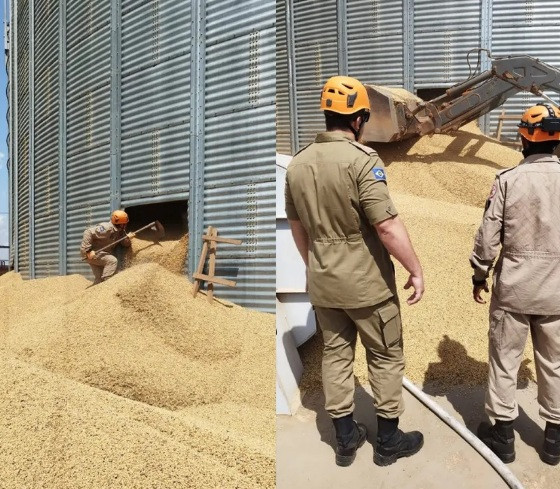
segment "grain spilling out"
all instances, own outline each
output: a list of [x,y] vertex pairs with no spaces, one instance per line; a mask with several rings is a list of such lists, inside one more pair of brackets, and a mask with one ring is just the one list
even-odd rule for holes
[[[406,362],[405,375],[415,383],[432,385],[435,390],[453,385],[468,385],[485,384],[487,379],[488,319],[488,305],[476,304],[472,298],[471,268],[469,262],[474,239],[496,172],[504,168],[517,165],[522,158],[521,153],[483,135],[475,124],[471,123],[452,135],[437,135],[374,146],[387,167],[387,182],[395,204],[408,229],[415,249],[424,268],[426,291],[422,301],[411,307],[406,305],[405,300],[410,293],[401,289],[407,278],[406,271],[396,262],[397,280],[402,307],[404,347]],[[311,341],[299,348],[305,366],[302,389],[317,388],[321,383],[321,354],[322,340],[319,332]],[[529,341],[519,375],[519,381],[535,380],[534,363],[529,355],[533,348]],[[367,386],[367,370],[363,348],[358,341],[356,352],[355,374],[360,383]]]
[[79,274],[26,281],[13,271],[0,277],[1,349],[3,417],[0,421],[0,477],[2,488],[148,488],[271,488],[275,486],[274,463],[274,317],[219,300],[210,305],[203,294],[192,298],[192,287],[183,272],[188,238],[184,236],[178,240],[157,243],[135,239],[127,262],[129,266],[107,281],[92,287],[91,282]]

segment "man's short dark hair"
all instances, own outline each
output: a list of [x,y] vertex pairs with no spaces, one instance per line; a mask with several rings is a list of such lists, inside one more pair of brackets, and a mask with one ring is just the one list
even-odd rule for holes
[[523,152],[527,156],[534,154],[553,154],[557,146],[559,145],[560,141],[553,140],[549,141],[533,142],[527,140],[528,144],[527,149]]
[[361,111],[353,114],[342,114],[330,111],[324,111],[325,117],[325,123],[327,131],[331,131],[339,129],[347,130],[351,123],[353,121],[359,116],[361,115]]

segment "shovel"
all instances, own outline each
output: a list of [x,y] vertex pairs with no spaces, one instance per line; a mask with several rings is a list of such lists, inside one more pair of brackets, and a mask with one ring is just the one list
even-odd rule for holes
[[[159,239],[165,236],[165,231],[163,225],[158,221],[154,221],[139,229],[132,234],[138,235],[137,234],[150,228],[155,229],[156,233],[155,239]],[[97,250],[95,250],[96,253],[107,249],[112,247],[118,243],[128,238],[128,236],[126,235],[121,238],[108,245]],[[86,258],[82,258],[82,262],[86,260]]]

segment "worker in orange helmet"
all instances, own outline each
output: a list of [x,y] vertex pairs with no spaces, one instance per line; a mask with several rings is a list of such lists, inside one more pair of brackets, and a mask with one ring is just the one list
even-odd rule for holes
[[553,154],[560,141],[560,109],[544,104],[537,104],[525,112],[518,127],[523,147],[523,159],[518,166],[498,172],[487,201],[482,223],[477,233],[470,261],[473,268],[473,299],[478,303],[485,303],[481,292],[489,292],[487,280],[496,258],[489,315],[489,378],[485,406],[487,415],[496,422],[492,425],[485,422],[479,426],[478,435],[504,463],[515,460],[514,433],[513,424],[519,413],[515,398],[518,372],[529,331],[532,337],[538,385],[538,400],[541,416],[546,423],[544,440],[540,455],[543,461],[552,465],[560,463],[560,185],[560,159]]
[[94,285],[98,284],[108,279],[116,273],[118,261],[112,252],[117,245],[111,246],[102,251],[96,251],[109,245],[126,236],[127,238],[118,243],[125,247],[130,247],[131,243],[131,239],[135,237],[134,233],[126,233],[126,227],[129,220],[127,213],[121,210],[115,210],[111,215],[110,222],[104,222],[85,230],[80,250],[82,256],[90,266],[94,275]]
[[326,82],[321,95],[321,108],[325,115],[326,131],[318,134],[313,142],[295,155],[288,167],[286,181],[286,211],[295,243],[306,266],[310,301],[314,306],[324,343],[322,367],[325,408],[332,420],[336,434],[336,464],[347,467],[355,460],[357,450],[366,440],[366,426],[353,420],[354,402],[354,383],[353,368],[357,335],[365,346],[369,375],[377,417],[377,438],[374,450],[374,463],[383,466],[394,463],[399,458],[414,455],[423,446],[423,435],[417,431],[405,433],[398,428],[399,418],[404,411],[402,392],[404,360],[401,317],[394,270],[391,255],[411,274],[405,287],[415,289],[406,303],[413,304],[420,300],[424,291],[423,272],[404,225],[397,213],[389,194],[384,164],[373,149],[358,142],[372,110],[366,88],[358,79],[345,76],[334,76]]

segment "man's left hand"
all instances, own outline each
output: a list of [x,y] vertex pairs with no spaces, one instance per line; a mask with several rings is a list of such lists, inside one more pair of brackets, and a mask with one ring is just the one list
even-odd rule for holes
[[489,293],[489,288],[486,282],[484,284],[480,285],[474,285],[473,288],[473,297],[475,301],[476,302],[482,304],[486,304],[486,300],[483,299],[481,295],[482,291]]

